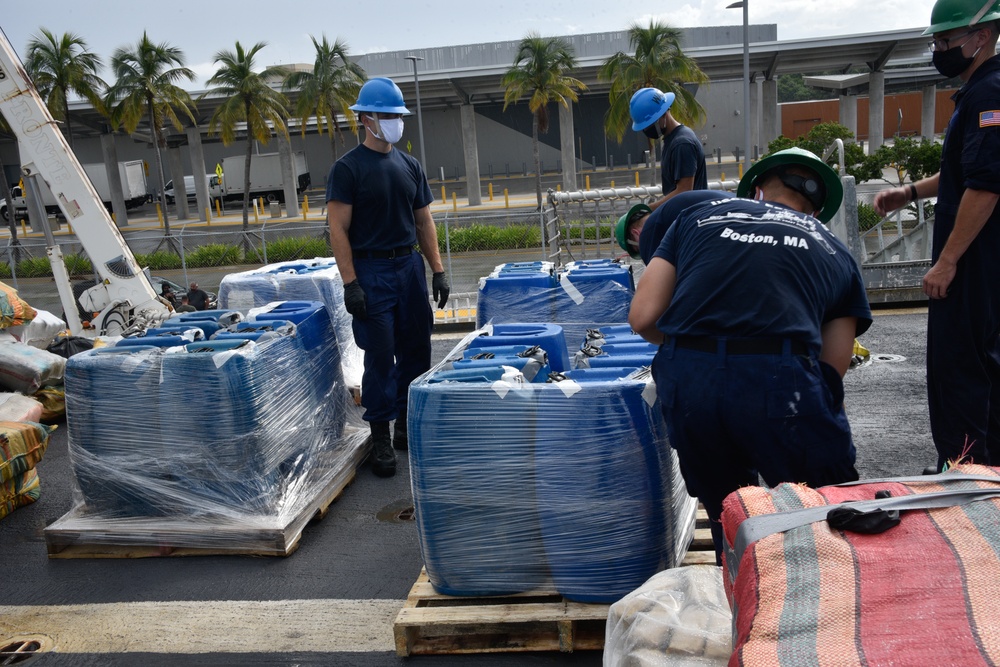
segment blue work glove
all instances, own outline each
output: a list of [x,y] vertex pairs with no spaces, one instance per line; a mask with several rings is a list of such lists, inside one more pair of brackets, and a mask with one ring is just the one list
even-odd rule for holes
[[445,273],[443,271],[434,273],[432,279],[432,295],[433,299],[436,303],[438,308],[443,308],[447,302],[450,292],[450,286]]
[[353,316],[362,320],[367,319],[366,300],[365,292],[356,279],[344,286],[344,301],[346,310]]

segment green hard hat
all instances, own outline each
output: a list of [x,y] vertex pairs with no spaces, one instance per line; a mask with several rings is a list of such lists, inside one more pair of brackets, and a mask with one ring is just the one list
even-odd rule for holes
[[638,259],[640,256],[638,248],[629,248],[627,241],[627,230],[630,223],[641,214],[645,215],[651,212],[650,207],[645,204],[640,203],[631,207],[628,212],[619,218],[615,228],[615,236],[616,240],[622,249],[626,251],[632,258]]
[[802,166],[814,171],[823,183],[826,193],[822,206],[816,216],[821,222],[826,223],[834,216],[841,205],[843,197],[843,186],[837,173],[821,159],[810,151],[796,147],[792,147],[771,154],[757,161],[744,175],[738,184],[737,197],[747,197],[751,195],[754,183],[761,176],[777,167],[795,165]]
[[931,24],[922,34],[927,35],[944,32],[958,28],[976,26],[1000,19],[1000,0],[937,0],[932,8],[931,19]]

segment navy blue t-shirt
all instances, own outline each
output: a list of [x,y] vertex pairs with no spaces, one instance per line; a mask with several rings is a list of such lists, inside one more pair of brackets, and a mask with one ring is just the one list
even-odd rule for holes
[[644,264],[648,264],[654,253],[659,246],[666,232],[681,213],[688,207],[710,201],[735,197],[735,195],[727,191],[699,190],[695,190],[680,193],[654,210],[645,220],[639,238],[639,252]]
[[822,347],[820,327],[830,320],[849,316],[858,317],[857,336],[871,325],[871,314],[860,270],[844,244],[816,219],[778,204],[737,198],[729,198],[687,208],[671,226],[654,256],[665,259],[676,267],[677,279],[671,304],[656,325],[667,336],[755,338],[789,338],[806,342],[817,355]]
[[661,177],[662,195],[667,195],[675,189],[678,180],[688,177],[694,177],[693,190],[707,190],[707,173],[703,148],[695,133],[688,126],[680,125],[664,138],[661,166]]
[[414,211],[427,206],[434,200],[419,161],[402,151],[395,148],[384,154],[366,147],[362,144],[348,152],[332,166],[327,183],[327,201],[336,201],[353,205],[349,238],[353,250],[387,250],[414,245],[416,241],[416,228]]

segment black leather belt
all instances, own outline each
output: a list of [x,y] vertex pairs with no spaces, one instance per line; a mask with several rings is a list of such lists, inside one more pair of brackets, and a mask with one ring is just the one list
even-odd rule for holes
[[[781,354],[783,350],[784,339],[768,338],[758,339],[725,339],[725,352],[730,355],[750,355]],[[712,353],[718,352],[718,339],[710,337],[674,337],[676,348]],[[797,355],[808,355],[809,351],[807,343],[794,339],[791,343],[791,353]],[[664,345],[669,345],[672,339],[667,335],[664,340]]]
[[393,259],[411,254],[413,251],[413,246],[404,246],[388,250],[357,250],[352,253],[354,258],[369,259]]

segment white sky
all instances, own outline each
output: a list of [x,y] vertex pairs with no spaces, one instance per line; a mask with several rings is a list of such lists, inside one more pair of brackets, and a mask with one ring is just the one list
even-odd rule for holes
[[[415,0],[377,0],[373,2],[321,2],[241,0],[236,1],[174,2],[131,0],[20,0],[4,2],[0,24],[14,48],[23,57],[27,42],[42,26],[57,35],[70,31],[83,37],[90,49],[107,61],[116,47],[134,45],[146,29],[153,42],[166,42],[183,50],[187,65],[197,73],[201,84],[214,72],[213,57],[221,49],[233,49],[237,39],[246,47],[262,40],[269,45],[258,54],[262,65],[312,62],[314,52],[309,36],[345,39],[352,54],[521,39],[531,30],[546,36],[625,30],[631,22],[647,23],[653,17],[678,27],[741,25],[741,9],[725,9],[733,0],[692,0],[621,2],[605,0]],[[776,23],[779,40],[926,27],[934,0],[749,0],[749,23]]]

